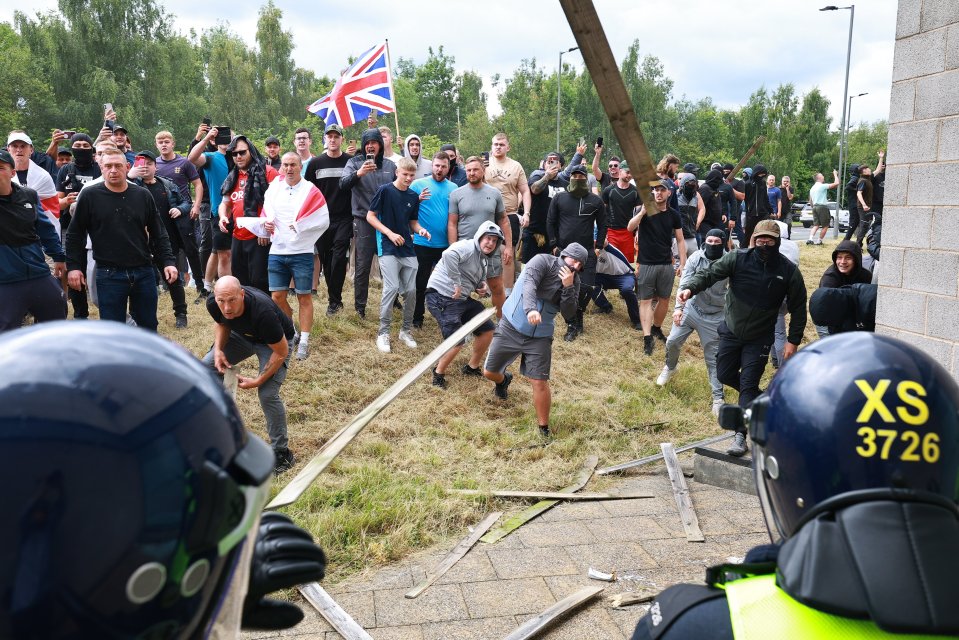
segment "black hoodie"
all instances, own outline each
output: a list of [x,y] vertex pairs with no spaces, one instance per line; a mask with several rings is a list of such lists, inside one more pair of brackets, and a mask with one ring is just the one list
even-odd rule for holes
[[703,201],[705,209],[705,215],[699,230],[704,231],[724,227],[724,220],[722,196],[720,188],[724,181],[722,171],[718,169],[714,169],[708,173],[704,182],[699,189],[699,193]]
[[[832,254],[833,263],[824,273],[819,284],[820,288],[836,288],[857,283],[870,284],[872,276],[870,272],[862,267],[862,256],[859,244],[850,240],[846,240],[839,243]],[[841,273],[835,263],[837,255],[841,252],[852,254],[854,262],[854,269],[847,275]]]
[[[346,164],[339,184],[341,190],[351,191],[353,217],[365,220],[373,197],[379,187],[393,181],[395,177],[396,165],[390,160],[384,157],[384,142],[378,128],[367,129],[362,135],[360,147],[355,155]],[[358,171],[366,161],[365,146],[371,141],[379,142],[379,150],[374,159],[378,170],[362,176],[357,175]]]
[[766,179],[769,173],[763,164],[757,164],[753,169],[751,179],[745,183],[746,192],[745,203],[747,217],[762,219],[768,218],[772,211],[767,192]]
[[269,186],[266,173],[266,163],[254,145],[246,136],[238,135],[233,138],[227,148],[226,155],[229,172],[221,188],[221,194],[228,199],[236,186],[239,176],[240,170],[233,160],[232,154],[238,142],[243,140],[248,146],[251,160],[245,171],[248,176],[244,191],[244,215],[250,217],[258,217],[264,201],[265,192]]

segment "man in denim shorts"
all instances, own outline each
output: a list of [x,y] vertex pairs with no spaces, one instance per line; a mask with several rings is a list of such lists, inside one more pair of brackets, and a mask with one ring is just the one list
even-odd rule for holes
[[298,303],[299,330],[293,338],[298,345],[295,358],[302,361],[308,357],[309,335],[313,322],[313,304],[311,291],[314,267],[313,248],[316,242],[329,226],[329,216],[325,198],[316,186],[301,178],[301,160],[297,153],[289,152],[282,156],[280,172],[283,178],[272,183],[264,195],[264,230],[270,235],[271,243],[268,265],[269,288],[272,300],[292,319],[292,309],[287,299],[289,286],[292,279]]
[[[472,239],[459,240],[445,250],[427,282],[425,302],[428,309],[437,321],[444,339],[456,332],[463,324],[485,309],[484,305],[469,295],[474,291],[482,297],[490,293],[486,280],[494,254],[505,239],[501,228],[492,222],[484,220],[477,229]],[[465,376],[482,376],[481,362],[493,337],[494,325],[488,319],[473,332],[475,338],[470,359],[461,369]],[[462,342],[444,355],[433,370],[433,385],[442,388],[447,386],[445,378],[446,369],[462,348]]]

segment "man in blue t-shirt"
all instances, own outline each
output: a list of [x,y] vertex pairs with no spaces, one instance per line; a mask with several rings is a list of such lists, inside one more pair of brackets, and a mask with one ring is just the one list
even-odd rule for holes
[[430,232],[418,224],[419,203],[427,198],[409,188],[415,177],[417,166],[410,158],[401,158],[396,164],[396,177],[394,181],[379,187],[372,199],[366,220],[377,232],[376,242],[383,287],[380,308],[380,322],[376,345],[381,352],[390,353],[390,329],[393,305],[399,295],[403,298],[403,320],[398,339],[410,348],[416,348],[417,344],[410,333],[414,307],[417,260],[413,244],[413,233],[429,240],[431,236]]
[[767,178],[767,195],[770,205],[771,212],[769,218],[779,220],[782,218],[782,194],[780,188],[776,186],[776,177],[770,173]]
[[[208,187],[212,219],[216,221],[216,213],[222,200],[221,187],[229,172],[226,156],[227,144],[216,144],[217,152],[206,151],[216,138],[218,131],[206,124],[200,124],[196,137],[198,144],[194,145],[188,155],[188,159],[198,168],[202,169]],[[221,277],[232,274],[231,261],[232,234],[222,232],[216,224],[211,223],[213,240],[212,250],[216,256],[217,268],[214,275]]]
[[449,156],[442,151],[435,154],[432,160],[432,171],[431,176],[418,179],[411,184],[410,189],[421,196],[425,194],[420,203],[418,223],[430,233],[430,240],[418,235],[412,239],[418,264],[416,280],[416,297],[412,328],[421,328],[425,313],[425,299],[427,283],[434,268],[441,258],[444,250],[448,247],[447,231],[450,195],[458,186],[448,179],[449,167]]

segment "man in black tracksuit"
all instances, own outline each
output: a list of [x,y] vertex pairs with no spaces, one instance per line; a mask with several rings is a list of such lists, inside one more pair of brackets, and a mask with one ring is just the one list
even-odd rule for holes
[[[729,278],[723,321],[718,330],[720,340],[717,355],[717,377],[721,383],[739,390],[739,405],[745,410],[761,392],[759,386],[774,339],[775,324],[781,304],[786,300],[790,318],[784,360],[792,356],[801,342],[806,323],[806,289],[799,268],[779,253],[780,233],[778,224],[772,220],[763,220],[754,227],[755,247],[728,253],[691,277],[686,288],[679,292],[678,299],[683,302],[724,278]],[[745,430],[737,431],[734,443],[727,452],[735,457],[746,453]]]
[[744,242],[743,246],[748,246],[754,229],[759,221],[767,219],[772,212],[768,196],[766,182],[769,173],[763,164],[757,164],[752,170],[751,179],[745,183],[746,194],[745,201],[746,212],[745,217]]
[[564,339],[569,342],[574,340],[583,330],[583,314],[591,296],[595,278],[598,250],[606,245],[607,217],[603,201],[598,195],[591,193],[588,187],[586,166],[580,164],[571,169],[569,191],[559,192],[553,197],[549,207],[547,218],[547,231],[549,245],[554,255],[559,255],[560,249],[572,243],[577,243],[589,249],[589,257],[581,273],[581,278],[576,317],[574,323],[569,323]]

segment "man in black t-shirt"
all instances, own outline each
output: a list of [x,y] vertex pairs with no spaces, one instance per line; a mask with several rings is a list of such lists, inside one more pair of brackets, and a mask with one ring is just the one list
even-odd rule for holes
[[[637,276],[640,302],[640,316],[644,337],[644,353],[652,356],[654,336],[665,344],[666,339],[661,327],[667,312],[675,276],[682,272],[686,261],[686,246],[683,236],[681,219],[678,211],[669,207],[670,189],[666,179],[651,188],[658,210],[654,215],[647,215],[644,205],[629,222],[627,227],[631,232],[638,230],[639,264]],[[673,267],[672,245],[674,238],[677,244],[680,265],[677,271]],[[654,298],[657,302],[654,311],[653,304]]]
[[259,362],[259,375],[254,378],[237,375],[237,387],[244,389],[256,389],[276,459],[275,474],[291,469],[296,460],[288,448],[286,408],[278,393],[287,373],[290,350],[289,343],[295,332],[293,322],[270,297],[255,287],[243,286],[235,276],[223,276],[216,282],[213,293],[206,301],[207,309],[216,324],[214,344],[202,361],[221,375],[250,356],[256,355]]
[[353,156],[342,151],[343,128],[336,124],[330,124],[326,129],[325,135],[327,146],[326,152],[311,159],[307,165],[304,177],[318,188],[325,198],[329,212],[330,224],[328,229],[315,243],[328,291],[329,299],[327,315],[332,316],[342,309],[342,292],[348,265],[348,254],[353,234],[351,200],[351,191],[340,189],[339,181],[343,174],[345,165]]

